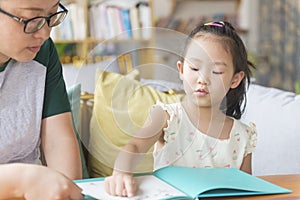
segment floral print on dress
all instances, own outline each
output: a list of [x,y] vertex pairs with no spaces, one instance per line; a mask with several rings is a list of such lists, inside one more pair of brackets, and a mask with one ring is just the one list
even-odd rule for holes
[[250,123],[248,128],[246,129],[246,133],[247,133],[249,138],[248,141],[245,152],[244,156],[246,156],[248,154],[253,152],[256,147],[257,143],[257,138],[256,125],[254,123]]
[[237,160],[238,156],[237,158],[237,150],[234,150],[232,154],[233,154],[232,158],[233,160]]
[[206,167],[210,168],[215,167],[229,167],[240,168],[244,157],[248,154],[253,152],[256,146],[257,138],[256,128],[254,124],[250,122],[249,126],[238,120],[232,118],[234,122],[228,139],[220,139],[208,136],[199,130],[190,122],[188,116],[180,103],[170,104],[166,104],[158,103],[163,109],[167,111],[170,117],[168,121],[167,128],[164,129],[164,133],[165,145],[160,149],[153,152],[154,160],[154,169],[158,169],[169,165],[193,167]]
[[191,133],[190,131],[188,135],[187,135],[186,139],[188,142],[192,142],[195,135],[195,133],[191,131]]

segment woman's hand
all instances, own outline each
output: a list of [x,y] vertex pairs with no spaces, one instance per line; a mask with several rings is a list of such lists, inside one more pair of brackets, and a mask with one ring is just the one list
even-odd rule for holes
[[38,166],[34,166],[27,172],[26,176],[22,182],[25,183],[21,186],[23,189],[23,197],[27,200],[33,200],[37,199],[50,200],[57,199],[66,200],[72,199],[76,200],[83,199],[83,195],[81,193],[82,189],[77,186],[74,182],[61,173],[46,167]]
[[29,200],[34,200],[38,199],[49,200],[57,199],[62,200],[69,200],[71,199],[76,200],[83,199],[82,189],[77,186],[74,182],[61,173],[57,171],[47,167],[39,165],[15,163],[16,164],[8,164],[0,165],[0,199],[13,199],[18,198]]
[[124,173],[114,170],[113,175],[105,178],[105,182],[104,183],[106,192],[109,194],[114,196],[131,197],[135,195],[137,188],[133,177],[132,174],[128,173]]

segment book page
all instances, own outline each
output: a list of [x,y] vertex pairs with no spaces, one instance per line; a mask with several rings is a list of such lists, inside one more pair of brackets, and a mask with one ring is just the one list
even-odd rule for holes
[[76,183],[77,185],[83,189],[83,194],[88,195],[92,197],[97,199],[110,200],[144,200],[163,199],[165,198],[181,196],[181,197],[186,196],[185,194],[181,192],[159,179],[154,176],[150,175],[145,175],[147,176],[139,176],[135,177],[138,186],[138,190],[136,196],[130,198],[126,197],[117,197],[111,196],[105,192],[104,185],[104,181],[81,182]]

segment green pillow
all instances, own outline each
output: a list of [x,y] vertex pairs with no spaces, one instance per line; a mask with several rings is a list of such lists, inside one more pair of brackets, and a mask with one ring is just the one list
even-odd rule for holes
[[79,146],[81,159],[82,167],[82,174],[83,178],[89,178],[89,176],[88,172],[84,155],[82,147],[81,139],[80,139],[78,131],[79,130],[80,118],[80,104],[81,88],[81,84],[75,84],[67,89],[68,96],[70,104],[72,115],[73,126],[76,136]]

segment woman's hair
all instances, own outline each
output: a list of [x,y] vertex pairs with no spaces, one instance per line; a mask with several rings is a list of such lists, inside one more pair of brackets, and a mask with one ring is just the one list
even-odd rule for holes
[[252,75],[251,68],[255,69],[254,64],[248,61],[246,48],[243,42],[231,24],[228,22],[219,21],[221,22],[213,22],[202,24],[196,27],[189,35],[187,39],[181,59],[181,61],[184,61],[184,57],[186,53],[188,47],[192,40],[201,37],[206,36],[219,37],[219,42],[221,42],[225,50],[228,50],[231,55],[234,69],[234,73],[237,73],[243,71],[245,76],[241,82],[238,87],[229,90],[222,102],[219,108],[228,116],[234,117],[236,119],[240,119],[246,105],[246,93],[247,87],[250,83],[250,79]]

